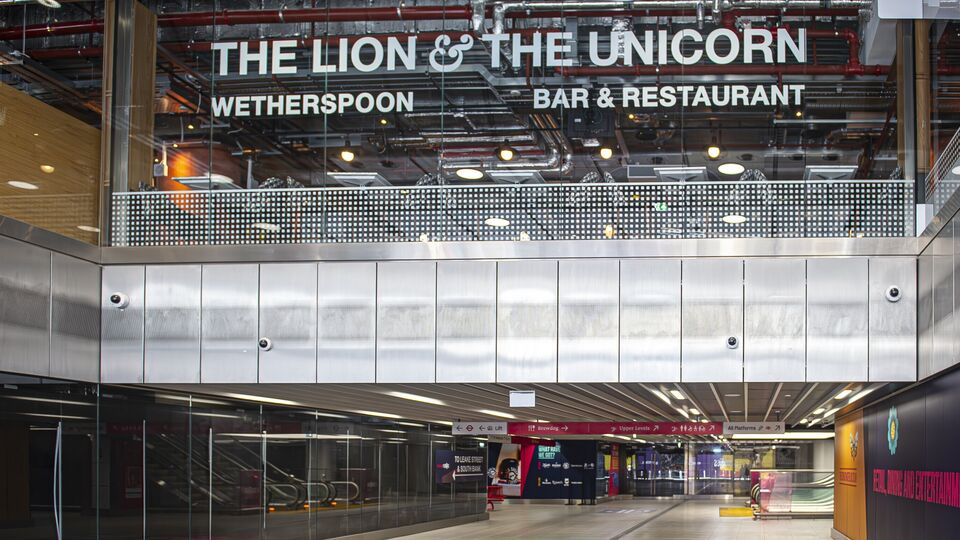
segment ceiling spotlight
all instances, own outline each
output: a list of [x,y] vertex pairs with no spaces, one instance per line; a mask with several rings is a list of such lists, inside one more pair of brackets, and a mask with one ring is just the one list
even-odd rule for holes
[[712,144],[707,148],[706,152],[709,159],[714,160],[720,157],[721,151],[720,147],[714,144]]
[[512,161],[516,156],[517,152],[511,147],[505,144],[497,147],[497,156],[499,160],[504,161]]
[[36,190],[40,188],[36,185],[28,182],[13,180],[6,183],[15,188],[27,190]]
[[636,119],[636,115],[633,113],[629,113],[627,116],[628,119],[630,120],[634,120]]
[[76,227],[80,230],[87,232],[95,233],[99,233],[100,229],[99,228],[87,225],[80,225]]
[[733,176],[741,174],[745,171],[745,167],[738,163],[729,162],[719,165],[718,170],[721,174]]
[[385,118],[380,118],[379,120],[379,124],[382,126],[384,126],[388,125],[389,121]]
[[604,160],[608,160],[611,159],[614,153],[613,149],[609,147],[604,146],[599,148],[599,157]]
[[844,389],[835,396],[834,397],[835,400],[842,400],[854,392],[850,389]]
[[957,165],[951,169],[952,174],[960,176],[960,165]]
[[55,172],[55,168],[53,166],[44,164],[45,165],[40,165],[40,170],[45,173],[50,174],[54,172]]
[[798,118],[802,118],[803,114],[804,113],[800,110],[797,110],[795,113],[795,117]]
[[612,239],[616,235],[616,231],[615,227],[611,224],[605,224],[603,231],[603,235],[608,239]]
[[179,144],[175,142],[175,143],[172,144],[172,147],[175,148],[179,148]]
[[510,221],[504,218],[496,217],[490,217],[484,220],[484,224],[491,227],[501,228],[506,227],[510,225]]
[[825,410],[823,407],[815,409],[812,414],[818,415],[819,414],[823,413]]
[[731,224],[735,224],[733,225],[745,223],[748,219],[744,216],[736,214],[730,214],[724,216],[721,218],[724,223]]
[[700,411],[699,410],[695,408],[692,408],[688,410],[690,413],[696,415],[700,415]]
[[37,3],[45,7],[53,9],[57,9],[61,7],[60,1],[54,0],[37,0]]
[[679,391],[674,389],[670,389],[669,392],[671,396],[678,400],[684,400],[685,396]]
[[478,180],[483,178],[484,174],[481,170],[472,168],[462,168],[456,170],[456,174],[459,178],[467,180]]
[[340,157],[344,162],[351,162],[355,159],[356,155],[354,151],[348,146],[340,151]]
[[195,128],[194,124],[190,123],[186,126],[188,130],[194,130]]

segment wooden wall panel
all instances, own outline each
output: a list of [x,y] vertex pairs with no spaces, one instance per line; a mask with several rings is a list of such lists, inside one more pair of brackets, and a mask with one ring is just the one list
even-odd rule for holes
[[138,1],[135,5],[131,95],[129,170],[129,186],[131,190],[136,190],[140,182],[150,184],[152,180],[153,152],[155,75],[156,55],[156,15]]
[[[100,130],[85,123],[10,86],[0,83],[0,149],[0,214],[67,236],[95,243],[98,236],[96,232],[80,230],[79,226],[98,228],[99,202],[100,147]],[[26,182],[37,187],[34,191],[11,187],[10,181]]]

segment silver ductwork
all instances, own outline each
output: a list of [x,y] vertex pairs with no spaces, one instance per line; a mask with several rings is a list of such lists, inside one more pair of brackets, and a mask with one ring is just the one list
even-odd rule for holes
[[[490,160],[481,160],[485,169],[491,170],[514,170],[518,171],[535,170],[543,173],[565,175],[570,174],[573,169],[573,150],[566,138],[560,131],[554,119],[548,115],[532,114],[531,121],[544,139],[546,154],[544,158],[534,160],[512,161],[501,161],[494,159],[492,154]],[[470,158],[466,160],[452,160],[442,159],[442,169],[449,170],[463,167],[467,163],[475,164],[479,161],[475,158]],[[503,142],[503,138],[498,138],[498,142]]]

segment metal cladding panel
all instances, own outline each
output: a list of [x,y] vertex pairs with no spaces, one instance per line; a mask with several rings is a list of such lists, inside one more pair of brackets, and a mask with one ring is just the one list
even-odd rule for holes
[[646,260],[622,260],[620,266],[620,382],[681,382],[681,261],[651,259]]
[[808,329],[807,350],[807,380],[811,382],[862,382],[868,379],[868,260],[864,258],[808,259],[807,268],[807,325]]
[[408,382],[436,382],[436,262],[392,262],[378,264],[377,273],[377,383]]
[[557,382],[557,305],[558,261],[529,260],[524,261],[504,261],[498,263],[497,318],[497,382]]
[[256,383],[258,379],[258,330],[259,266],[255,264],[234,264],[230,265],[204,265],[202,269],[201,303],[202,307],[201,322],[201,354],[200,373],[201,383]]
[[50,352],[50,376],[80,381],[97,382],[100,377],[100,328],[99,297],[101,273],[100,266],[57,253],[53,253],[51,288],[52,294]]
[[317,381],[325,383],[376,383],[376,301],[377,271],[376,262],[359,263],[320,263],[318,269],[318,354]]
[[[683,260],[682,268],[682,381],[687,382],[741,382],[743,378],[743,265],[741,260],[718,259]],[[737,346],[731,349],[727,343],[730,337],[737,339]]]
[[[902,382],[915,381],[917,373],[917,281],[916,277],[917,261],[912,258],[871,258],[869,262],[869,380],[881,382]],[[887,298],[890,287],[896,287],[900,293],[897,302],[892,302]]]
[[954,337],[956,333],[954,310],[954,248],[953,227],[948,223],[941,231],[937,237],[932,240],[930,248],[933,254],[933,317],[932,364],[935,373],[953,365],[956,361],[956,350],[954,346]]
[[287,264],[260,264],[259,281],[260,285],[259,310],[259,337],[272,340],[272,348],[268,350],[259,347],[259,383],[311,383],[316,381],[317,349],[317,263],[291,263]]
[[0,310],[0,370],[36,375],[49,375],[50,369],[51,253],[43,249],[7,238],[0,238]]
[[200,333],[201,267],[197,265],[160,265],[146,267],[145,278],[144,383],[200,383]]
[[437,382],[484,382],[491,383],[496,381],[496,313],[497,263],[492,261],[440,261],[437,267],[437,361],[436,372]]
[[559,382],[618,382],[619,375],[619,261],[607,259],[563,260],[559,261],[558,302],[558,356],[557,365]]
[[805,322],[806,297],[806,261],[794,259],[749,259],[744,262],[744,336],[743,340],[744,378],[745,382],[805,382],[806,341]]
[[935,373],[933,362],[933,254],[924,254],[919,257],[917,270],[918,274],[918,298],[917,302],[918,338],[918,375],[921,380]]
[[[143,266],[107,266],[102,269],[102,280],[100,304],[101,308],[101,383],[142,383],[144,374],[143,354],[144,350],[144,277],[145,270]],[[115,293],[126,295],[130,303],[121,310],[110,302],[110,296]]]

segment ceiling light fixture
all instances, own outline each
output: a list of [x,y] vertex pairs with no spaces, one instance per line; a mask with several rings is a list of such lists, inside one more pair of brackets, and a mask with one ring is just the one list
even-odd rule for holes
[[486,409],[482,409],[475,411],[483,414],[510,419],[516,418],[515,415],[508,413],[494,410]]
[[194,124],[190,123],[188,123],[186,127],[187,127],[188,130],[194,130],[195,128]]
[[80,230],[87,232],[95,233],[99,233],[100,229],[99,228],[87,225],[79,225],[76,227]]
[[356,155],[354,151],[348,146],[340,151],[340,156],[341,160],[347,162],[351,162],[355,159]]
[[604,160],[608,160],[612,158],[614,153],[613,149],[609,147],[604,146],[599,148],[599,157]]
[[692,408],[688,410],[690,413],[695,415],[699,415],[701,414],[699,410],[695,408]]
[[51,166],[52,165],[42,164],[44,165],[40,165],[40,170],[45,173],[50,174],[54,172],[55,172],[55,167]]
[[456,170],[455,174],[460,178],[466,180],[478,180],[483,178],[484,174],[481,170],[472,168],[461,168]]
[[803,113],[801,110],[797,110],[795,113],[795,117],[797,118],[801,118],[803,117]]
[[426,427],[422,424],[410,422],[405,422],[399,421],[401,422],[395,422],[399,425],[401,425],[413,427]]
[[722,217],[721,220],[725,223],[735,225],[742,224],[749,220],[744,216],[737,214],[730,214]]
[[854,392],[850,389],[844,389],[844,390],[840,392],[835,396],[834,397],[835,400],[841,400],[847,397]]
[[822,440],[831,439],[835,436],[834,432],[829,431],[813,432],[801,431],[789,432],[789,431],[782,434],[733,434],[732,438],[736,440]]
[[858,393],[853,396],[848,400],[848,404],[851,404],[859,400],[873,392],[876,388],[871,388],[862,391]]
[[960,176],[960,164],[958,164],[951,169],[952,174]]
[[813,411],[812,414],[817,415],[823,413],[826,409],[822,407],[820,407]]
[[511,161],[517,156],[517,151],[505,143],[497,148],[497,156],[500,161]]
[[494,217],[489,217],[484,220],[484,224],[491,227],[501,228],[506,227],[510,225],[510,221],[504,218]]
[[804,424],[808,423],[808,420],[806,419],[801,419],[799,422],[800,424]]
[[383,118],[382,117],[379,121],[379,123],[381,126],[385,126],[389,123],[387,119]]
[[823,417],[824,419],[831,416],[835,415],[840,409],[839,407],[828,410],[824,413]]
[[225,393],[224,396],[231,398],[249,401],[279,405],[302,406],[302,404],[290,400],[253,395],[238,393]]
[[444,401],[426,396],[397,391],[392,391],[385,393],[388,395],[399,398],[424,403],[435,405],[443,406],[447,405]]
[[689,413],[685,410],[681,408],[676,408],[677,412],[681,414],[683,417],[688,419],[690,418]]
[[8,185],[15,188],[27,190],[36,190],[40,188],[37,185],[27,182],[15,180],[12,180],[7,182]]
[[713,144],[707,147],[706,153],[709,159],[714,160],[718,159],[720,157],[721,151],[720,147]]
[[684,400],[685,398],[683,394],[679,391],[675,389],[670,389],[669,392],[671,396],[678,400]]
[[718,170],[721,174],[733,176],[741,174],[745,171],[745,167],[741,164],[732,162],[724,163],[718,166]]
[[48,8],[55,9],[61,8],[60,2],[56,0],[37,0],[37,3],[43,6]]
[[175,148],[179,148],[179,144],[175,142],[175,143],[172,144],[172,147]]
[[361,415],[378,417],[394,419],[401,419],[402,417],[398,415],[389,413],[383,413],[374,411],[364,410],[355,410],[354,412]]
[[671,404],[671,400],[670,399],[667,395],[660,391],[655,389],[651,389],[651,392],[667,404],[669,405]]

